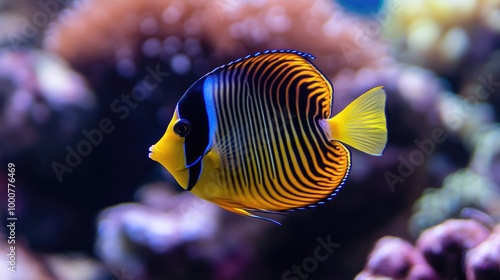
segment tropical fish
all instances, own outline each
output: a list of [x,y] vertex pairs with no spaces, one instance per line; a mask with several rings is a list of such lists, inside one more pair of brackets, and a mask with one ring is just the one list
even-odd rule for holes
[[156,144],[150,147],[149,157],[163,165],[183,188],[234,213],[276,222],[270,219],[256,215],[257,212],[272,213],[312,208],[333,198],[347,179],[351,164],[351,155],[345,144],[371,155],[381,155],[386,146],[387,136],[385,110],[386,94],[381,86],[373,88],[359,97],[332,118],[333,88],[329,80],[312,64],[313,56],[307,53],[291,50],[273,50],[246,56],[215,69],[199,79],[186,92],[179,101],[164,135]]

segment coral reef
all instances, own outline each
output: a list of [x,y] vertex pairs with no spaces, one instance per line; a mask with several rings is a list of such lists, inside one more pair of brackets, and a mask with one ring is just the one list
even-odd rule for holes
[[72,70],[60,59],[52,54],[39,51],[28,51],[16,52],[5,49],[0,49],[0,120],[0,160],[29,149],[48,155],[59,149],[61,145],[68,142],[88,120],[95,113],[96,99],[81,76]]
[[491,214],[498,214],[497,210],[500,197],[497,186],[486,176],[482,176],[468,169],[463,169],[446,177],[441,188],[437,189],[429,188],[424,191],[421,198],[416,201],[414,205],[414,214],[411,218],[409,227],[411,232],[414,236],[418,236],[421,232],[430,227],[438,224],[449,218],[454,217],[456,218],[460,216],[462,209],[469,207],[476,208]]
[[[16,279],[14,280],[23,279],[50,280],[54,279],[49,271],[40,261],[40,260],[29,251],[24,244],[18,242],[14,245],[16,249],[14,253],[15,257],[13,259],[15,266],[7,265],[13,270],[8,270],[6,265],[0,271],[0,275],[1,279]],[[0,234],[0,250],[6,254],[13,254],[10,250],[11,244],[7,244],[5,236]],[[9,260],[11,259],[9,255]]]
[[413,245],[406,241],[396,237],[387,236],[379,240],[370,254],[368,258],[368,262],[365,267],[362,273],[357,276],[355,280],[363,280],[376,279],[380,276],[387,277],[394,279],[426,279],[430,280],[434,279],[438,279],[436,272],[426,263],[420,251],[416,249]]
[[[357,279],[499,279],[499,232],[500,210],[500,139],[499,50],[499,0],[461,1],[387,1],[377,14],[364,9],[363,16],[344,10],[338,1],[228,0],[71,1],[67,6],[60,1],[0,1],[0,40],[0,100],[0,161],[16,163],[17,213],[22,224],[18,232],[20,257],[18,279],[218,279],[293,279],[352,279],[360,270]],[[387,93],[388,146],[382,157],[367,157],[352,151],[352,172],[344,188],[332,202],[316,209],[274,217],[284,223],[281,227],[232,214],[182,191],[165,170],[147,158],[147,148],[163,133],[180,96],[196,79],[219,65],[258,51],[281,48],[302,50],[318,57],[314,62],[335,87],[334,114],[370,87],[383,85]],[[87,139],[80,131],[95,131],[103,120],[111,120],[114,132],[104,135],[98,145],[59,181],[50,165],[55,161],[66,164],[70,149]],[[38,25],[33,38],[22,38],[21,33],[44,15],[54,21],[49,25]],[[327,255],[317,258],[318,239],[341,245]],[[157,77],[155,87],[144,88],[145,77]],[[5,239],[0,228],[0,251],[5,251]],[[6,182],[5,170],[0,170],[0,182]],[[0,279],[9,279],[4,270],[0,270]],[[7,200],[6,192],[1,193],[0,204]],[[9,38],[21,38],[15,46]]]
[[384,237],[379,240],[368,257],[367,263],[364,269],[356,278],[357,280],[368,279],[383,279],[387,277],[393,279],[437,279],[497,279],[500,274],[500,270],[498,254],[499,243],[498,238],[498,228],[490,232],[489,228],[474,220],[447,220],[440,224],[425,230],[417,240],[415,246],[396,237]]
[[181,277],[185,279],[246,279],[244,275],[254,261],[252,257],[255,253],[251,240],[263,234],[263,230],[273,225],[269,223],[262,223],[251,228],[240,222],[235,222],[227,217],[233,218],[234,214],[230,214],[215,205],[200,199],[188,193],[178,194],[171,192],[172,186],[161,183],[144,186],[138,190],[139,203],[124,204],[112,207],[103,211],[98,219],[97,241],[95,247],[97,253],[112,271],[126,270],[126,274],[141,279],[176,279]]
[[479,245],[467,253],[466,260],[466,271],[467,279],[474,280],[500,279],[500,226],[497,226],[489,237]]
[[489,234],[489,230],[481,224],[472,220],[447,220],[441,224],[428,229],[421,234],[416,243],[418,250],[422,252],[426,260],[443,279],[453,279],[456,277],[462,279],[464,270],[462,266],[464,261],[463,257],[467,251],[475,247],[487,238]]
[[394,45],[401,49],[398,53],[402,60],[429,68],[439,73],[449,73],[463,68],[456,66],[467,64],[484,59],[484,54],[495,49],[495,41],[499,39],[500,29],[498,24],[500,11],[500,1],[496,0],[466,1],[435,1],[431,0],[415,1],[405,1],[391,0],[386,2],[386,9],[381,17],[384,21],[384,34],[393,41]]
[[[152,267],[147,267],[149,260],[155,257],[162,257],[166,262],[168,253],[179,250],[185,243],[188,248],[183,248],[181,253],[187,261],[192,260],[193,264],[203,256],[199,243],[206,239],[213,238],[218,220],[216,206],[198,203],[202,209],[191,206],[194,199],[187,193],[175,196],[163,194],[164,190],[156,188],[153,192],[156,199],[160,196],[165,197],[161,205],[169,205],[169,209],[162,211],[136,203],[122,204],[103,211],[98,219],[98,227],[96,247],[97,254],[112,268],[119,270],[123,267],[127,267],[130,275],[141,275],[147,279],[147,273],[159,273],[151,271]],[[204,271],[203,265],[198,268]]]
[[[135,2],[109,1],[103,2],[89,0],[79,2],[62,13],[57,22],[48,31],[45,43],[46,48],[55,52],[79,68],[86,68],[98,60],[103,68],[104,64],[115,65],[120,73],[133,73],[138,60],[144,57],[158,57],[172,68],[172,72],[180,75],[193,71],[200,75],[226,61],[267,49],[291,48],[312,53],[320,59],[316,63],[328,76],[347,69],[357,70],[367,67],[380,65],[388,55],[387,46],[378,41],[378,34],[364,34],[365,21],[349,16],[339,7],[326,0],[306,1],[295,1],[292,5],[284,0],[262,1],[238,1],[228,0],[206,1],[202,0],[188,1],[159,1]],[[88,34],[85,38],[79,34]]]
[[10,247],[14,245],[15,249],[14,253],[15,257],[14,262],[16,266],[11,266],[8,263],[10,256],[6,260],[7,265],[0,271],[0,279],[11,280],[56,280],[60,279],[71,280],[78,280],[101,279],[109,274],[105,269],[103,265],[91,258],[80,253],[66,254],[42,254],[33,252],[25,242],[17,239],[15,244],[7,244],[5,236],[0,235],[0,250],[6,254],[12,254]]
[[[206,24],[202,24],[199,19],[205,19],[204,15],[200,16],[202,10],[208,7],[209,1],[160,1],[134,2],[112,1],[103,2],[88,0],[90,1],[79,1],[61,13],[57,22],[47,32],[45,44],[47,48],[59,54],[75,66],[85,65],[92,67],[97,61],[101,61],[101,67],[114,66],[119,73],[125,76],[130,76],[134,74],[137,67],[136,63],[140,57],[156,57],[160,55],[167,63],[171,61],[173,69],[181,73],[191,70],[191,60],[204,59],[204,54],[200,44],[206,35]],[[80,34],[88,34],[84,39]]]

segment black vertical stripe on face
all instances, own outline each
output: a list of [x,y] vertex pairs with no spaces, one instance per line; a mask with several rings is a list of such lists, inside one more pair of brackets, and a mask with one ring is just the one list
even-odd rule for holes
[[202,161],[200,160],[191,166],[189,169],[188,185],[186,189],[186,190],[191,191],[197,182],[200,176],[202,168]]
[[210,143],[209,122],[203,91],[204,77],[193,84],[180,99],[177,105],[178,115],[180,120],[186,120],[191,124],[190,133],[185,137],[184,144],[185,163],[187,168],[189,168],[189,175],[188,190],[190,190],[196,183],[201,173],[201,160],[204,154],[205,154]]

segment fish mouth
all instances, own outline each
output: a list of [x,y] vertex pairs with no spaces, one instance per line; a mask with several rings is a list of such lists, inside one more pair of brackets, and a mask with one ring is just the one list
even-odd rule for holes
[[153,145],[149,147],[149,152],[148,157],[151,159],[153,159],[152,155],[155,147],[153,146],[155,145]]
[[[166,167],[168,166],[172,166],[169,164],[167,165],[163,163],[165,157],[163,153],[154,145],[153,145],[148,148],[149,152],[148,157],[151,159],[160,163]],[[180,160],[176,167],[175,163],[174,166],[174,170],[177,171],[181,171],[189,169],[185,166],[185,164],[183,160]]]

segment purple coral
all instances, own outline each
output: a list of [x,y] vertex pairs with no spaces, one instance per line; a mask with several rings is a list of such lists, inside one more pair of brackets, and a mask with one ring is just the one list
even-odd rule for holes
[[481,280],[500,279],[500,225],[490,234],[489,228],[474,220],[448,220],[424,231],[418,239],[415,246],[401,238],[388,236],[379,240],[370,254],[366,265],[363,271],[357,275],[356,280],[387,279],[386,277],[393,279],[420,280],[458,279]]
[[476,247],[468,252],[466,256],[466,271],[467,279],[472,280],[489,280],[500,279],[500,224],[489,237]]
[[357,276],[357,280],[377,279],[379,277],[389,277],[397,279],[426,279],[430,280],[434,279],[438,279],[436,274],[431,267],[427,264],[419,251],[409,242],[397,237],[386,236],[378,241],[368,258],[368,261],[363,272]]
[[464,278],[464,271],[461,265],[464,261],[463,257],[466,251],[473,248],[486,239],[489,234],[489,230],[481,224],[473,220],[448,220],[441,224],[434,227],[430,228],[423,232],[417,241],[416,246],[422,253],[427,261],[436,271],[442,278],[453,279],[457,276],[459,280]]
[[50,53],[31,50],[16,52],[0,49],[0,157],[10,156],[20,151],[36,147],[46,152],[60,149],[60,145],[64,143],[79,131],[88,118],[93,114],[96,103],[95,97],[86,84],[82,76],[71,70],[64,61]]

